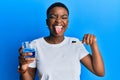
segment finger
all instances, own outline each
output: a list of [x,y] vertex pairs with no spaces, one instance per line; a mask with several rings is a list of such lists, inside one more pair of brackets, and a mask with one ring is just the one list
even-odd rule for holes
[[85,43],[86,37],[86,33],[83,38],[82,43]]
[[21,64],[25,64],[25,58],[21,56],[19,56],[19,63]]
[[24,64],[28,64],[34,61],[36,59],[34,58],[25,58],[21,56],[19,56],[19,63]]
[[19,50],[18,49],[20,56],[22,53],[23,47],[20,47]]
[[95,35],[91,35],[90,41],[90,45],[94,44],[96,41],[96,36]]
[[34,61],[36,59],[34,58],[25,58],[25,60],[30,61]]
[[25,58],[26,63],[28,64],[34,61],[36,59],[34,58]]
[[92,35],[88,34],[87,35],[86,40],[86,44],[89,45],[90,43],[90,36]]
[[93,35],[90,35],[89,45],[90,44],[94,43],[93,42]]
[[96,37],[97,36],[93,35],[93,39],[96,43]]
[[22,56],[31,56],[33,54],[30,52],[26,52],[28,53],[22,53]]
[[19,56],[19,61],[21,62],[25,62],[25,57],[21,56]]

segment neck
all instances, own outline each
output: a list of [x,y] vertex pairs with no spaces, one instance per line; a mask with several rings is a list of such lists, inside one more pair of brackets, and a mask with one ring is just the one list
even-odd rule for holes
[[53,36],[49,36],[44,38],[48,43],[53,44],[57,44],[63,41],[64,40],[64,36],[55,37]]

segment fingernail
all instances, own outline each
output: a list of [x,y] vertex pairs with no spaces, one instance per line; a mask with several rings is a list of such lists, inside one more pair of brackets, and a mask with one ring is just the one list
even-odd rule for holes
[[29,55],[32,55],[32,53],[29,53]]

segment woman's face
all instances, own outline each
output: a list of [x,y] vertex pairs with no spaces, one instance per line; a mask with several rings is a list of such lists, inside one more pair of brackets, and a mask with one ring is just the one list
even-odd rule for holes
[[48,19],[45,21],[47,21],[47,25],[48,25],[50,31],[50,35],[55,36],[64,36],[64,32],[65,32],[68,25],[68,14],[66,9],[62,7],[55,7],[51,9],[48,15]]

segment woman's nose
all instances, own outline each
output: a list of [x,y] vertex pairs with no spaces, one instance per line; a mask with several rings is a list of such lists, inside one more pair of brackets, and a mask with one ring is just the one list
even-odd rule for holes
[[59,17],[57,18],[56,18],[55,22],[59,23],[63,20]]

